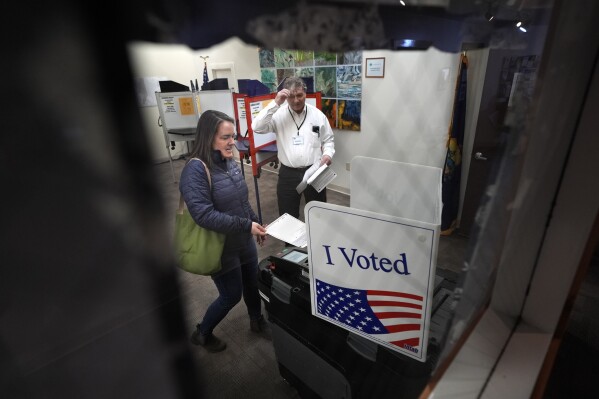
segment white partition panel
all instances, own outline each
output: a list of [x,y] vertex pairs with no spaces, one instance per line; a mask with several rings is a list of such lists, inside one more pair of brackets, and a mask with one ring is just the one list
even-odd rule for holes
[[351,163],[350,186],[351,192],[350,203],[351,207],[440,225],[442,205],[441,194],[441,187],[442,169],[440,168],[379,159],[358,156],[353,158]]

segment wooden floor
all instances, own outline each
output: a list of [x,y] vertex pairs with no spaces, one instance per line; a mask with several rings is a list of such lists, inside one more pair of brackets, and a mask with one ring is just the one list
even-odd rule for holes
[[[272,342],[256,336],[249,331],[249,321],[245,306],[241,301],[216,328],[215,333],[227,342],[228,346],[226,350],[220,353],[213,354],[206,352],[203,348],[190,345],[190,349],[198,362],[205,397],[222,399],[229,398],[298,398],[299,394],[280,377],[276,358]],[[216,288],[209,277],[192,275],[181,271],[179,277],[189,335],[193,330],[195,325],[203,315],[207,307],[217,295]],[[259,178],[253,179],[250,165],[245,165],[244,169],[247,184],[250,191],[250,201],[254,209],[258,213],[255,190],[257,184],[260,201],[260,207],[263,223],[270,223],[279,216],[276,201],[276,192],[277,170],[272,168],[264,168]],[[178,179],[185,160],[176,160],[172,165],[168,162],[155,166],[156,172],[167,209],[167,214],[174,214],[179,198]],[[437,262],[438,267],[457,271],[461,269],[467,242],[464,237],[441,237]],[[259,248],[259,260],[279,251],[284,246],[283,242],[268,236],[266,246]],[[349,206],[349,195],[327,190],[328,203]],[[168,226],[172,229],[175,217]]]

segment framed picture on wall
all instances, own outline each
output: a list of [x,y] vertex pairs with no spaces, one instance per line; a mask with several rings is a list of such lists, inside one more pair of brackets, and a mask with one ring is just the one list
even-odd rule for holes
[[366,58],[366,62],[365,77],[368,78],[384,78],[385,66],[385,57],[379,58]]

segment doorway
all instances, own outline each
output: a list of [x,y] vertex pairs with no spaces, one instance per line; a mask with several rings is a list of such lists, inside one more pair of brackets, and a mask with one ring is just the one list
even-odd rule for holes
[[234,62],[224,63],[212,64],[210,67],[213,79],[217,79],[224,78],[228,79],[228,87],[234,91],[234,92],[238,92],[238,86],[235,71]]
[[539,58],[541,51],[541,45],[536,48],[521,50],[489,49],[486,62],[470,56],[476,61],[478,65],[483,71],[472,70],[477,77],[483,72],[482,92],[478,102],[476,92],[468,94],[473,96],[478,105],[477,111],[470,105],[469,110],[474,111],[471,118],[467,123],[471,136],[465,138],[463,149],[464,187],[462,187],[462,201],[458,234],[469,237],[481,199],[488,184],[494,162],[500,157],[501,136],[505,116],[516,88],[516,82],[520,91],[524,91],[526,95],[531,96]]

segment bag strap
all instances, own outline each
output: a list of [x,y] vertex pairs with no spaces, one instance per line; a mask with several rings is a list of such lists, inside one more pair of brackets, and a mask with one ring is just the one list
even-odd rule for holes
[[[208,179],[209,183],[210,189],[212,189],[211,179],[211,175],[209,170],[205,163],[201,159],[197,158],[192,158],[187,162],[191,162],[191,160],[195,160],[200,161],[203,165],[207,174]],[[185,203],[183,199],[182,194],[180,194],[179,205],[177,210],[177,214],[182,214],[185,207]]]

